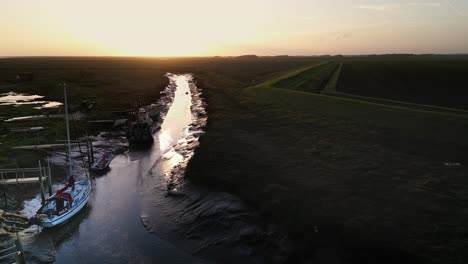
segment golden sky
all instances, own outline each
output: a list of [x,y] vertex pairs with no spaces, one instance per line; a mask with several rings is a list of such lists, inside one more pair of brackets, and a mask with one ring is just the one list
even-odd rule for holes
[[468,0],[417,0],[413,1],[383,0],[329,0],[325,1],[311,0],[167,0],[134,0],[130,1],[110,0],[0,0],[0,56],[56,56],[60,55],[81,56],[199,56],[251,54],[268,55],[288,54],[294,55],[344,54],[397,53],[468,53]]

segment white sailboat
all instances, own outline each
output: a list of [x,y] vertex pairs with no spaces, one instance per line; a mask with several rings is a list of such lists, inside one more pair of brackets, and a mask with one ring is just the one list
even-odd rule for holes
[[72,171],[72,164],[71,151],[70,136],[68,114],[67,95],[66,84],[64,84],[64,88],[65,116],[67,133],[68,153],[69,175],[69,181],[67,185],[56,193],[47,199],[40,209],[36,212],[36,216],[32,219],[31,223],[39,225],[47,228],[59,225],[67,221],[80,211],[86,204],[92,190],[91,184],[88,174],[85,179],[80,181],[75,182]]

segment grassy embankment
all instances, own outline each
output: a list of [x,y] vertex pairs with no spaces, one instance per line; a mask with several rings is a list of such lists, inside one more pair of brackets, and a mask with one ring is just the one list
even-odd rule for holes
[[188,177],[236,193],[261,209],[265,214],[285,225],[298,245],[304,245],[304,251],[298,249],[297,258],[328,259],[339,258],[355,263],[413,263],[416,259],[436,263],[462,263],[468,259],[465,249],[468,244],[468,212],[465,207],[468,196],[466,167],[448,167],[443,162],[467,163],[468,138],[468,115],[423,110],[305,92],[286,88],[285,83],[294,84],[299,79],[311,79],[308,75],[322,72],[323,69],[305,68],[250,86],[212,72],[200,73],[204,81],[204,93],[207,98],[209,115],[208,132],[201,140],[201,145],[189,166]]

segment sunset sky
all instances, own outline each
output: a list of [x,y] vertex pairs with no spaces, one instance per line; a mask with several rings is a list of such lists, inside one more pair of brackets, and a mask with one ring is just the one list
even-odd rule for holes
[[386,0],[234,0],[169,0],[134,0],[130,1],[108,0],[81,0],[77,1],[55,0],[1,0],[0,5],[0,56],[88,55],[93,56],[199,56],[251,54],[266,55],[288,54],[294,55],[344,54],[399,53],[468,53],[468,0],[416,0],[408,1]]

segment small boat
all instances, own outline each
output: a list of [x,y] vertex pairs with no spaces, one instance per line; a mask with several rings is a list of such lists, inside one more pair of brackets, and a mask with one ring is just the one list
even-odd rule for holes
[[102,172],[110,168],[109,167],[109,166],[112,160],[112,158],[108,153],[104,153],[95,163],[91,165],[90,170],[90,171],[95,172]]
[[130,144],[136,144],[153,143],[153,137],[152,135],[154,131],[153,124],[153,120],[149,116],[144,108],[139,108],[136,117],[136,121],[130,123],[130,127],[127,133],[127,138]]
[[72,171],[72,161],[68,112],[67,102],[66,85],[64,85],[65,111],[67,135],[68,154],[69,176],[69,180],[67,185],[46,200],[36,213],[36,215],[30,219],[30,224],[35,224],[47,228],[59,225],[67,221],[79,212],[86,205],[92,190],[91,184],[88,174],[84,180],[76,182]]

